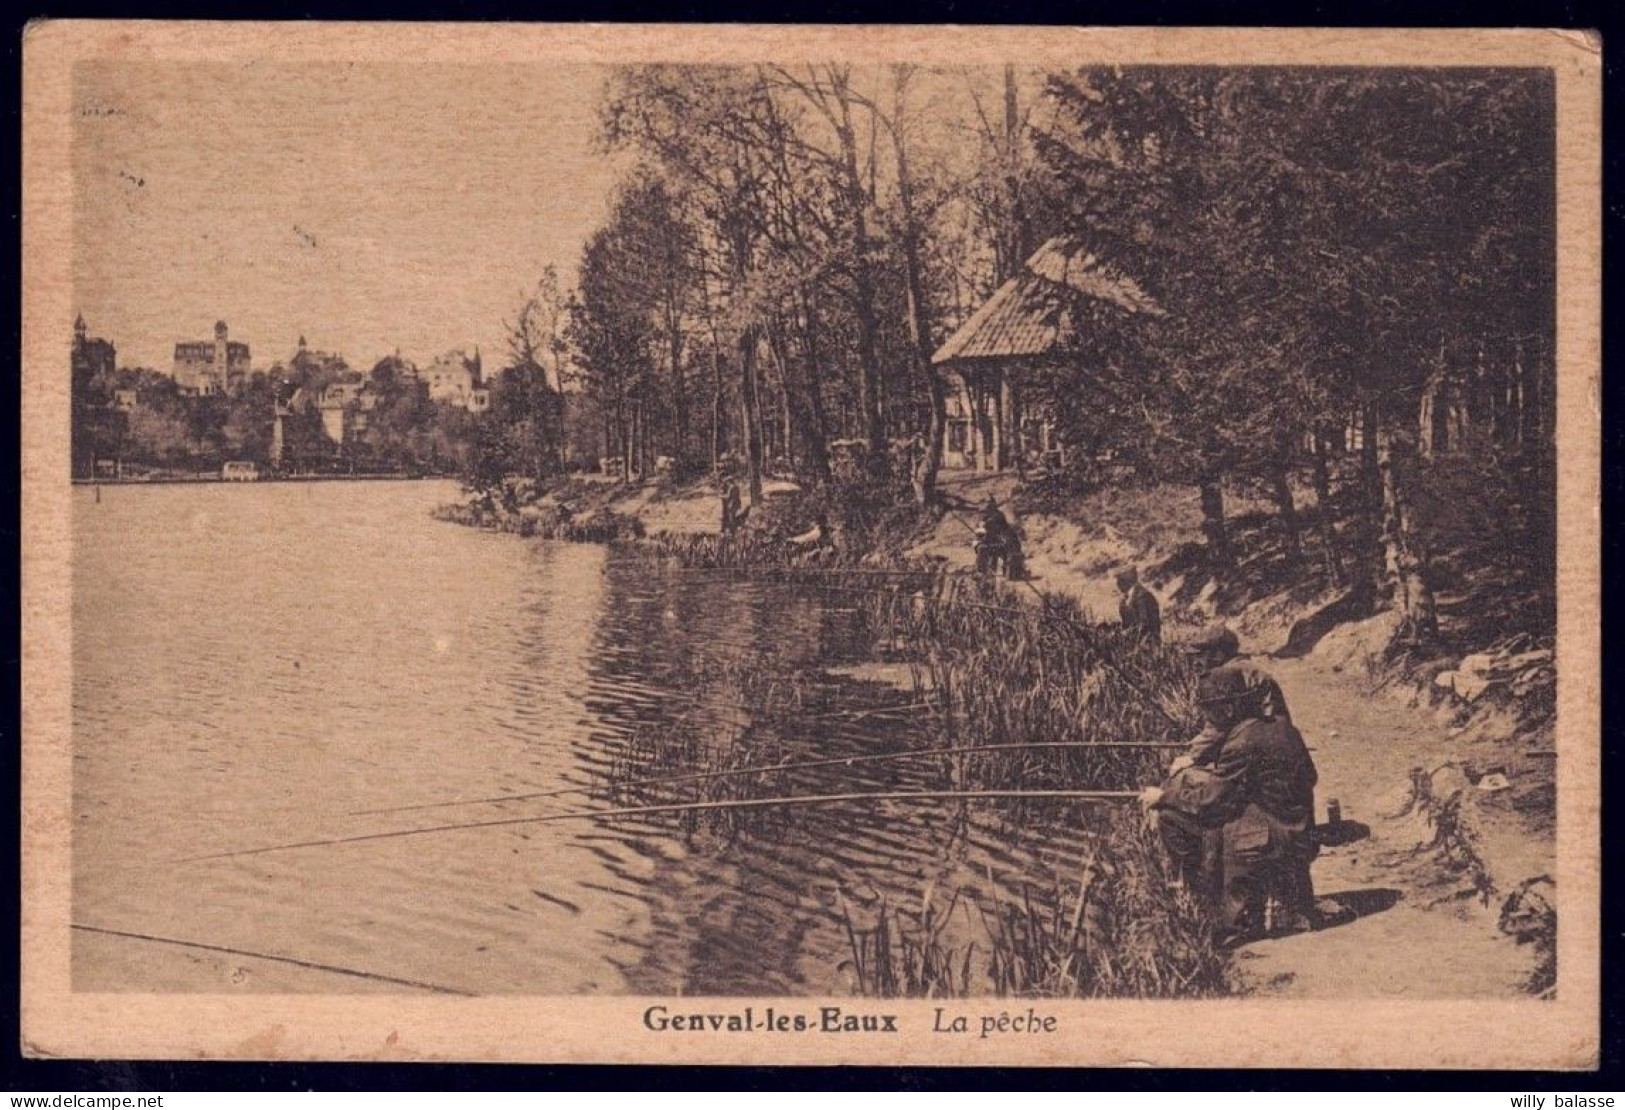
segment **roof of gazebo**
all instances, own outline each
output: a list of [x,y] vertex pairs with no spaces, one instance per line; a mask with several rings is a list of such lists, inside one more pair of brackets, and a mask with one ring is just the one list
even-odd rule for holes
[[1163,311],[1135,281],[1111,269],[1074,237],[1060,235],[1045,242],[1025,263],[1022,272],[1005,282],[950,336],[931,358],[934,365],[958,360],[1015,358],[1047,354],[1059,345],[1066,329],[1063,317],[1069,302],[1079,294],[1111,304],[1130,314],[1163,315]]

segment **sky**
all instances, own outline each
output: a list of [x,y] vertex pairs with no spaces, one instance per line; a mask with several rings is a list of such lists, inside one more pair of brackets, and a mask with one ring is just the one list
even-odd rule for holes
[[227,321],[232,339],[250,344],[256,370],[289,358],[302,334],[314,348],[341,353],[359,369],[396,350],[421,364],[454,347],[480,348],[490,369],[505,355],[504,324],[549,263],[570,285],[583,241],[604,218],[621,161],[597,150],[597,113],[602,70],[554,65],[280,64],[272,56],[249,64],[82,63],[76,75],[74,299],[91,332],[117,344],[120,365],[171,370],[175,341],[211,339],[215,320]]

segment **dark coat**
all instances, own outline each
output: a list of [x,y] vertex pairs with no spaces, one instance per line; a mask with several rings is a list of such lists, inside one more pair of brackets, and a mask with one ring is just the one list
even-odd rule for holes
[[1160,641],[1160,606],[1155,596],[1141,584],[1136,583],[1120,598],[1119,613],[1121,622],[1125,628],[1137,630],[1144,636],[1153,641]]
[[[1227,733],[1210,767],[1190,767],[1168,778],[1159,806],[1169,813],[1162,827],[1165,841],[1198,890],[1218,891],[1222,922],[1234,929],[1257,923],[1263,896],[1272,889],[1292,915],[1310,915],[1314,901],[1308,863],[1318,854],[1313,834],[1316,770],[1299,733],[1285,717],[1246,719]],[[1213,865],[1214,847],[1222,858],[1217,869]]]
[[1001,510],[994,508],[985,508],[981,515],[981,524],[986,541],[998,547],[1016,543],[1016,535],[1012,526]]
[[1313,820],[1313,795],[1318,775],[1301,736],[1285,717],[1247,719],[1228,731],[1209,768],[1197,768],[1172,776],[1164,788],[1163,806],[1185,814],[1205,827],[1221,827],[1241,817],[1249,805],[1254,805],[1285,828],[1308,830]]

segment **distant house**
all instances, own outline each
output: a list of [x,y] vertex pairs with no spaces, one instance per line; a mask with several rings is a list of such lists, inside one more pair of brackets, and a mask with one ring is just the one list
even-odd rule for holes
[[343,401],[329,399],[325,397],[318,405],[324,433],[334,444],[344,444],[348,425],[346,405]]
[[372,383],[353,376],[347,379],[330,383],[323,388],[314,403],[321,417],[324,431],[328,439],[337,444],[350,443],[368,427],[372,413],[377,407],[379,396]]
[[213,341],[185,341],[177,343],[174,350],[173,378],[183,391],[202,395],[220,394],[240,388],[251,372],[251,352],[247,344],[229,341],[227,324],[222,320],[215,324]]
[[1024,457],[1044,458],[1058,454],[1051,420],[1038,385],[1046,371],[1060,360],[1078,357],[1075,309],[1083,298],[1108,304],[1130,315],[1162,316],[1163,311],[1136,281],[1113,270],[1073,236],[1052,237],[1028,258],[1021,272],[998,287],[935,352],[931,361],[950,378],[944,448],[945,467],[1002,470]]
[[131,412],[138,404],[138,390],[131,388],[122,388],[114,390],[112,407],[121,412]]
[[362,395],[367,389],[366,383],[361,381],[340,381],[328,384],[322,392],[321,403],[324,407],[330,404],[342,406],[359,401]]
[[478,349],[471,358],[460,348],[436,357],[430,364],[419,372],[419,379],[427,383],[430,399],[473,411],[483,411],[489,407],[489,392],[483,385],[481,360]]

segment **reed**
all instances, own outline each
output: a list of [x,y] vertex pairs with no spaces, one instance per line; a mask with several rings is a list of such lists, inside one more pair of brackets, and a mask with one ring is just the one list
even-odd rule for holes
[[978,785],[1035,788],[1084,783],[1101,788],[1148,782],[1158,777],[1161,759],[1152,748],[1087,747],[1090,740],[1152,744],[1190,735],[1199,725],[1194,698],[1195,677],[1182,656],[1123,632],[1119,626],[1093,623],[1072,599],[1041,594],[1038,606],[1024,604],[1004,586],[979,580],[950,580],[929,591],[873,590],[861,607],[876,644],[898,647],[910,656],[915,700],[931,703],[942,742],[981,746],[1015,744],[1035,739],[1080,745],[1075,749],[1016,750],[1005,760],[978,760]]
[[511,511],[499,505],[471,501],[439,505],[430,514],[436,519],[489,531],[570,542],[607,543],[640,539],[644,533],[642,522],[636,517],[602,508],[577,516],[565,514],[555,507],[529,512]]
[[850,965],[855,986],[860,994],[872,997],[910,997],[943,998],[966,997],[974,993],[978,975],[976,943],[956,944],[947,934],[957,909],[965,906],[957,889],[944,908],[937,905],[934,886],[926,887],[918,909],[909,911],[891,905],[883,894],[877,897],[872,926],[861,927],[862,912],[854,909],[844,890],[838,894],[838,905],[852,957]]
[[[981,994],[1011,997],[1071,997],[1195,998],[1224,996],[1236,990],[1227,955],[1214,941],[1213,924],[1207,911],[1174,884],[1161,852],[1133,814],[1118,815],[1108,837],[1071,878],[1054,873],[1021,882],[1013,893],[1002,892],[990,871],[974,891],[960,886],[945,909],[937,909],[935,882],[926,886],[917,909],[890,906],[883,896],[867,924],[843,894],[839,905],[857,991],[872,997],[958,997]],[[956,906],[965,922],[951,936],[949,928]]]
[[[739,537],[658,537],[636,546],[667,573],[702,573],[783,582],[792,588],[840,597],[856,609],[856,625],[872,656],[898,658],[909,666],[909,702],[921,708],[904,748],[944,750],[941,771],[955,789],[1041,794],[1042,790],[1129,790],[1160,780],[1169,743],[1186,739],[1199,727],[1193,672],[1180,654],[1091,618],[1074,600],[893,558],[884,566],[791,564],[779,544],[747,534]],[[1206,997],[1230,992],[1227,955],[1213,942],[1213,925],[1204,908],[1177,886],[1158,843],[1133,805],[1077,812],[1098,831],[1089,855],[1063,874],[1034,861],[1023,878],[956,888],[945,900],[930,886],[914,906],[886,900],[861,911],[843,894],[839,908],[857,990],[871,996]],[[729,747],[691,753],[705,769],[765,767],[775,741],[816,701],[816,690],[757,660],[714,666],[707,677],[757,710]],[[707,779],[687,789],[711,797],[762,797],[764,792],[794,793],[791,768]],[[989,802],[1006,839],[1041,838],[1056,813],[1051,805],[1018,798]],[[729,834],[766,829],[739,821],[794,822],[795,811],[772,812],[728,812]]]

